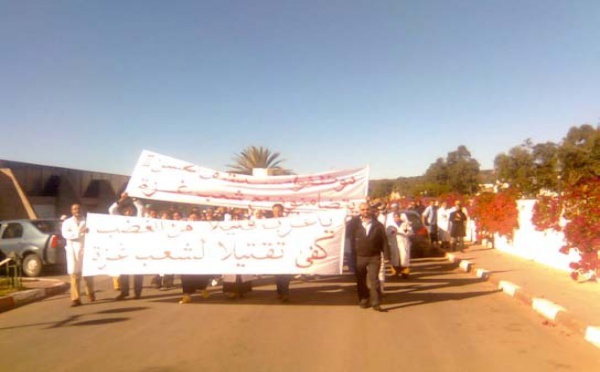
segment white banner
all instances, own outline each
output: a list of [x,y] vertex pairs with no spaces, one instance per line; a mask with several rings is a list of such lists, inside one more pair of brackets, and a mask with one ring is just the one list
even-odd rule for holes
[[368,189],[368,167],[353,170],[325,172],[313,175],[270,176],[258,177],[222,172],[200,167],[190,163],[144,150],[141,155],[132,175],[126,190],[130,196],[145,199],[195,204],[245,208],[270,209],[274,203],[281,203],[289,211],[314,211],[320,209],[352,209],[366,198]]
[[341,211],[328,211],[285,218],[218,222],[188,221],[177,221],[97,214],[87,214],[88,232],[86,236],[83,275],[154,274],[311,274],[334,275],[342,273],[343,249],[345,230],[345,213]]

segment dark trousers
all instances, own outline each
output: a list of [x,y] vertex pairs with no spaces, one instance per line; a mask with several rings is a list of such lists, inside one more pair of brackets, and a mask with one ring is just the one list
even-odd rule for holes
[[452,237],[452,251],[458,250],[456,249],[463,250],[464,248],[464,237],[462,236],[455,236],[457,237]]
[[427,227],[428,232],[431,244],[437,244],[438,242],[438,229],[437,224],[432,224]]
[[376,306],[380,304],[380,298],[378,274],[381,266],[381,256],[376,256],[365,257],[357,256],[356,259],[356,269],[355,273],[359,300],[370,299],[371,305]]
[[153,276],[151,283],[151,285],[155,286],[157,288],[168,288],[173,287],[174,283],[174,275],[172,274],[166,274],[162,276],[157,274],[157,275]]
[[185,294],[191,294],[198,290],[205,290],[213,276],[211,275],[181,275],[182,291]]
[[[119,280],[120,292],[126,296],[129,296],[130,289],[129,280],[130,275],[120,275],[118,280]],[[134,283],[134,293],[136,296],[140,296],[142,291],[143,284],[143,280],[144,276],[142,275],[132,275]]]
[[236,275],[236,279],[235,282],[223,282],[223,293],[230,293],[238,295],[241,297],[246,292],[252,291],[252,281],[242,282],[242,275]]
[[162,287],[165,288],[170,288],[174,286],[174,279],[175,275],[173,274],[165,274],[162,278]]
[[292,277],[292,275],[275,275],[275,279],[277,290],[277,294],[281,296],[289,296],[289,288]]

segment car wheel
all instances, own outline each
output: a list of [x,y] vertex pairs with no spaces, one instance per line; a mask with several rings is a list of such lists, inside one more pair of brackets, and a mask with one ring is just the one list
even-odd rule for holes
[[40,275],[42,271],[42,260],[35,254],[29,254],[23,259],[22,268],[23,274],[28,277],[36,277]]

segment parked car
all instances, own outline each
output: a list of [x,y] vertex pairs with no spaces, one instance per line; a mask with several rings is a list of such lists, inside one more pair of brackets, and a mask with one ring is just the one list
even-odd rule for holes
[[14,220],[0,221],[0,260],[14,253],[21,263],[22,267],[22,272],[25,276],[32,277],[37,277],[42,273],[43,269],[52,266],[64,266],[66,262],[65,241],[61,234],[61,220],[43,219],[35,220],[22,219]]

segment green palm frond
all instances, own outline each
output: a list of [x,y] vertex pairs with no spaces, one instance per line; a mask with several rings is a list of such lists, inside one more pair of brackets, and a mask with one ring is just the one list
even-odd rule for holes
[[251,175],[254,168],[266,168],[271,169],[273,175],[278,175],[293,174],[290,170],[284,168],[280,165],[284,160],[279,158],[280,156],[279,152],[272,152],[268,148],[253,146],[249,146],[239,153],[234,155],[234,164],[227,165],[230,169],[229,171],[233,173]]

